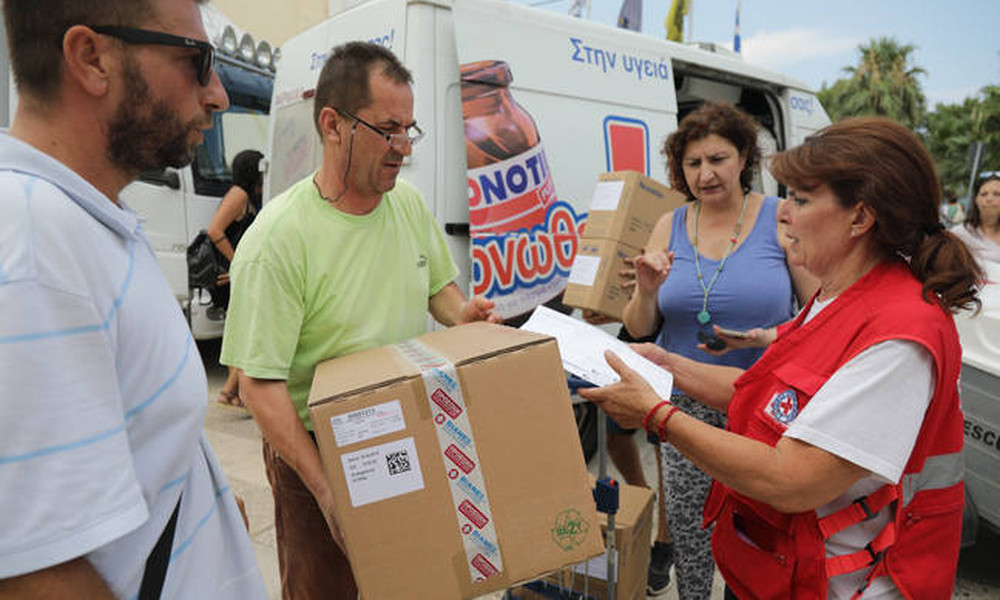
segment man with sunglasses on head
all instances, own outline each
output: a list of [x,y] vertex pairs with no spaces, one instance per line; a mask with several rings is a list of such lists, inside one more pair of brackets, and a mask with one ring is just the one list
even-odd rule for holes
[[[373,44],[353,41],[333,49],[318,78],[313,120],[322,142],[322,162],[317,171],[269,202],[242,238],[230,270],[232,291],[220,361],[241,369],[240,395],[262,430],[264,463],[274,496],[277,545],[284,599],[335,598],[356,599],[357,590],[334,517],[333,495],[323,471],[306,402],[316,365],[326,359],[408,339],[425,332],[428,311],[440,324],[449,325],[478,320],[499,321],[491,302],[477,296],[468,301],[453,280],[458,272],[438,226],[418,190],[398,177],[403,162],[423,135],[413,116],[412,76],[391,51]],[[327,527],[331,535],[319,535]]]
[[228,98],[212,68],[212,55],[196,0],[4,0],[3,11],[19,102],[10,133],[0,137],[0,400],[0,598],[203,598],[245,600],[266,598],[266,592],[238,506],[201,428],[207,403],[205,373],[192,337],[143,229],[142,219],[119,200],[120,191],[144,170],[189,164],[215,112],[227,109]]

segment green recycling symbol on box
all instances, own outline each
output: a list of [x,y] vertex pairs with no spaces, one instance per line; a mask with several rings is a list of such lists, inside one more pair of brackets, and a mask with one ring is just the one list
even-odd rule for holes
[[569,551],[576,547],[581,545],[586,538],[590,528],[589,524],[576,509],[566,509],[558,514],[552,532],[553,539],[559,547],[565,551]]

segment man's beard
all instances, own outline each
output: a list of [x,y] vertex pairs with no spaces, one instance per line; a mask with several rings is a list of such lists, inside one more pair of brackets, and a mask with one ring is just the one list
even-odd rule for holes
[[200,129],[201,119],[195,119],[184,125],[176,113],[163,100],[153,100],[149,87],[134,58],[127,56],[124,62],[123,79],[125,87],[125,97],[117,108],[109,124],[107,156],[112,163],[126,173],[137,175],[144,171],[167,167],[180,168],[190,164],[194,157],[194,146],[189,140],[190,132]]

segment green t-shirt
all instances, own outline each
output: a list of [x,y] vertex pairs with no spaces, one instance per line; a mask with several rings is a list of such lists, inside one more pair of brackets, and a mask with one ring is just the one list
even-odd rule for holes
[[316,364],[326,359],[408,339],[426,331],[429,298],[453,281],[458,272],[440,229],[416,188],[401,179],[372,212],[361,216],[347,214],[334,208],[319,195],[310,175],[267,204],[240,241],[230,272],[232,290],[219,362],[241,368],[248,376],[264,379],[286,380],[293,403],[307,429],[312,429],[307,400]]

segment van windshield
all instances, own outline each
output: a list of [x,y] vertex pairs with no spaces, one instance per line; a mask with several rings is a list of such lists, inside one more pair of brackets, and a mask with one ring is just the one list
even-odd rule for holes
[[263,152],[266,148],[267,122],[273,86],[273,77],[270,73],[236,63],[231,59],[222,57],[216,64],[217,72],[230,100],[230,106],[225,112],[215,113],[213,127],[204,133],[204,142],[196,148],[196,156],[192,168],[196,194],[222,197],[231,185],[231,162],[234,156],[242,150],[253,149]]
[[214,127],[204,132],[204,142],[197,147],[195,160],[192,166],[196,194],[222,197],[231,185],[231,163],[234,156],[242,150],[255,149],[263,152],[266,147],[267,125],[267,112],[233,104],[227,111],[214,114]]

